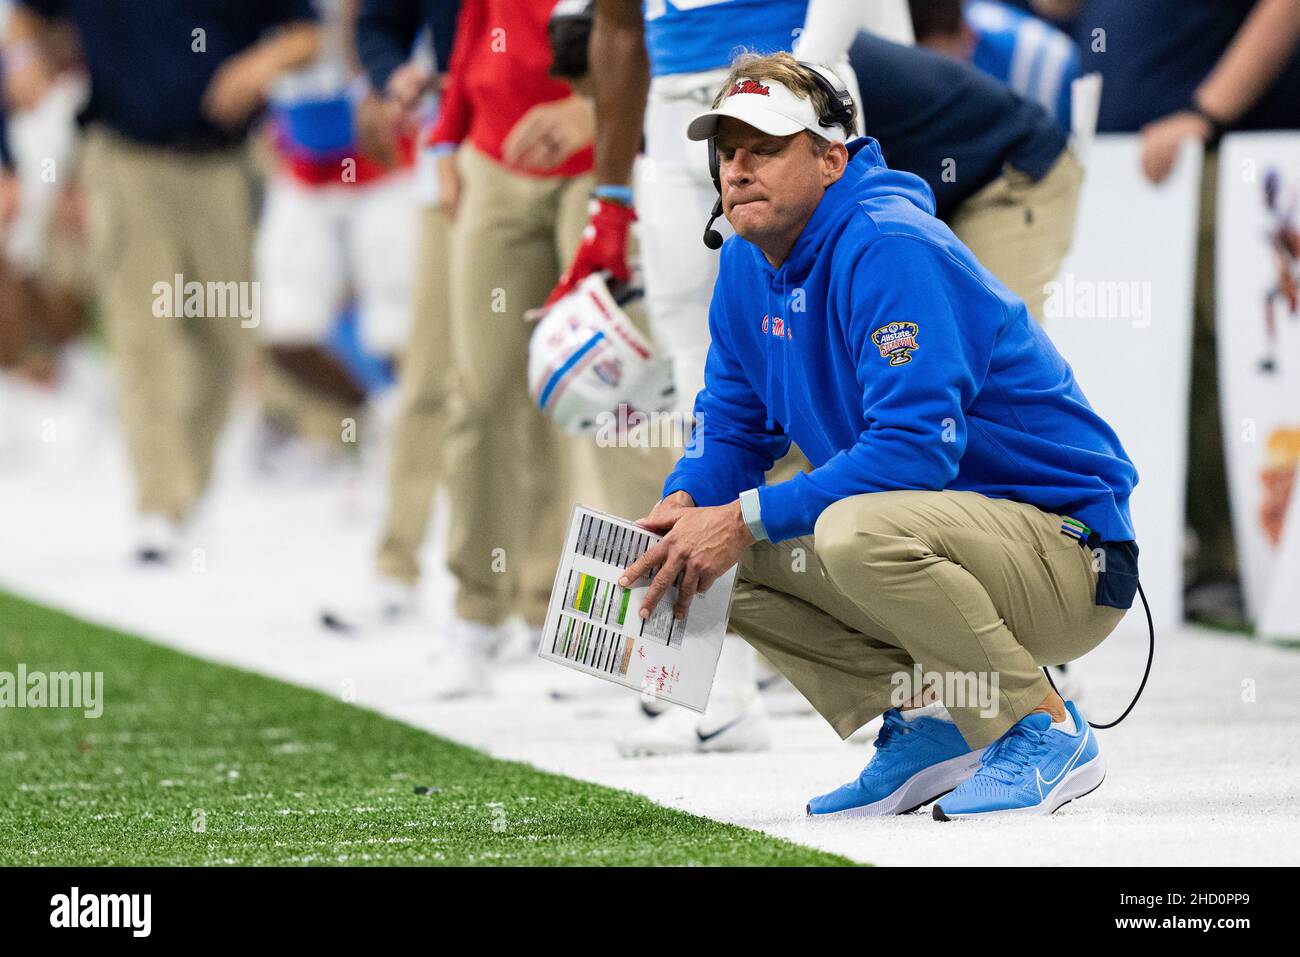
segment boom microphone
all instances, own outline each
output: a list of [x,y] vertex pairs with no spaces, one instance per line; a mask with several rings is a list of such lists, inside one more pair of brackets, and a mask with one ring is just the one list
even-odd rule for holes
[[723,243],[723,238],[720,232],[712,228],[713,224],[723,213],[721,196],[715,203],[703,235],[703,243],[711,250],[718,250]]

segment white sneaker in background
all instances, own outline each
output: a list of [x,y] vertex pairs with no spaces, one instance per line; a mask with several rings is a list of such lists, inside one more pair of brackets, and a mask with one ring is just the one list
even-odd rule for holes
[[536,658],[539,645],[541,641],[541,628],[529,626],[521,620],[515,628],[506,627],[506,635],[496,657],[496,663],[503,667],[513,667],[529,663]]
[[769,714],[774,717],[782,717],[814,714],[815,710],[807,700],[783,674],[777,670],[763,657],[759,655],[757,687]]
[[135,560],[142,565],[168,565],[176,560],[182,547],[183,532],[180,524],[164,516],[153,514],[142,514],[136,519],[134,554]]
[[443,651],[435,661],[435,675],[433,693],[436,698],[448,700],[487,696],[491,694],[490,669],[508,637],[508,631],[503,625],[492,625],[453,617],[444,632]]
[[640,708],[649,721],[639,730],[616,740],[616,747],[624,757],[648,756],[697,752],[762,751],[770,747],[771,740],[767,713],[756,682],[757,653],[738,635],[729,632],[723,640],[708,706],[703,716],[642,694]]
[[769,749],[771,745],[769,722],[761,699],[756,694],[743,701],[723,699],[710,703],[704,714],[700,715],[678,706],[670,706],[663,714],[650,720],[636,732],[616,740],[616,746],[622,757],[645,757],[688,753],[739,752],[757,752]]
[[673,708],[672,704],[657,697],[651,692],[646,691],[641,694],[640,699],[641,710],[644,716],[651,719],[656,718]]
[[418,591],[415,586],[394,578],[377,576],[366,589],[364,594],[349,604],[333,604],[322,608],[319,614],[320,624],[326,629],[353,636],[378,633],[409,622],[417,616],[419,609]]

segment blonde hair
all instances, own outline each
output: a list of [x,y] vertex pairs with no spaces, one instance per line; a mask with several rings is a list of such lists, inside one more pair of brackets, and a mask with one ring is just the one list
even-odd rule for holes
[[[736,83],[742,79],[765,80],[779,83],[801,98],[810,100],[818,117],[830,115],[836,106],[828,94],[812,77],[808,68],[803,66],[789,52],[780,52],[764,55],[751,51],[744,51],[733,60],[726,78],[712,103],[714,110],[719,106]],[[831,143],[830,138],[810,132],[815,152],[824,153]],[[857,108],[856,103],[851,104],[847,134],[851,137],[856,124]]]

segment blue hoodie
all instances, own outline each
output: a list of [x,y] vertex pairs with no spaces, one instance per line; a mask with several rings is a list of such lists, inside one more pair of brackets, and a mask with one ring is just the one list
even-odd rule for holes
[[[886,490],[964,490],[1023,502],[1084,521],[1106,542],[1134,539],[1127,502],[1138,475],[1113,430],[1092,410],[1067,364],[1018,298],[1001,284],[934,214],[933,193],[920,177],[887,168],[876,141],[863,137],[850,144],[847,172],[826,193],[780,268],[773,270],[757,247],[736,235],[725,243],[709,316],[711,338],[703,389],[695,399],[697,457],[683,457],[664,484],[664,494],[685,489],[700,506],[725,504],[758,486],[762,525],[773,542],[811,533],[822,510],[844,497]],[[795,441],[815,468],[776,485],[764,486],[764,475]]]

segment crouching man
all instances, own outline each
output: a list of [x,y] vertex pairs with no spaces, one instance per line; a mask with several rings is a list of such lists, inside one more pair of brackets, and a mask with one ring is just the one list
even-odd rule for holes
[[[738,59],[712,108],[689,124],[692,140],[715,139],[724,214],[738,235],[726,242],[711,304],[705,386],[695,401],[697,458],[683,458],[666,480],[663,499],[641,523],[666,537],[625,573],[626,584],[659,567],[641,613],[645,616],[677,581],[676,614],[734,563],[741,563],[730,626],[774,662],[843,738],[884,713],[872,761],[855,781],[809,801],[808,813],[898,814],[935,801],[936,819],[1000,813],[1046,813],[1097,788],[1105,773],[1097,741],[1077,707],[1056,695],[1039,667],[1076,660],[1108,637],[1132,602],[1138,569],[1127,500],[1138,476],[1114,432],[1092,409],[1063,359],[1017,299],[933,215],[933,194],[920,178],[888,169],[874,139],[846,140],[845,111],[835,112],[832,82],[784,54]],[[762,478],[794,441],[814,467],[772,486]]]

